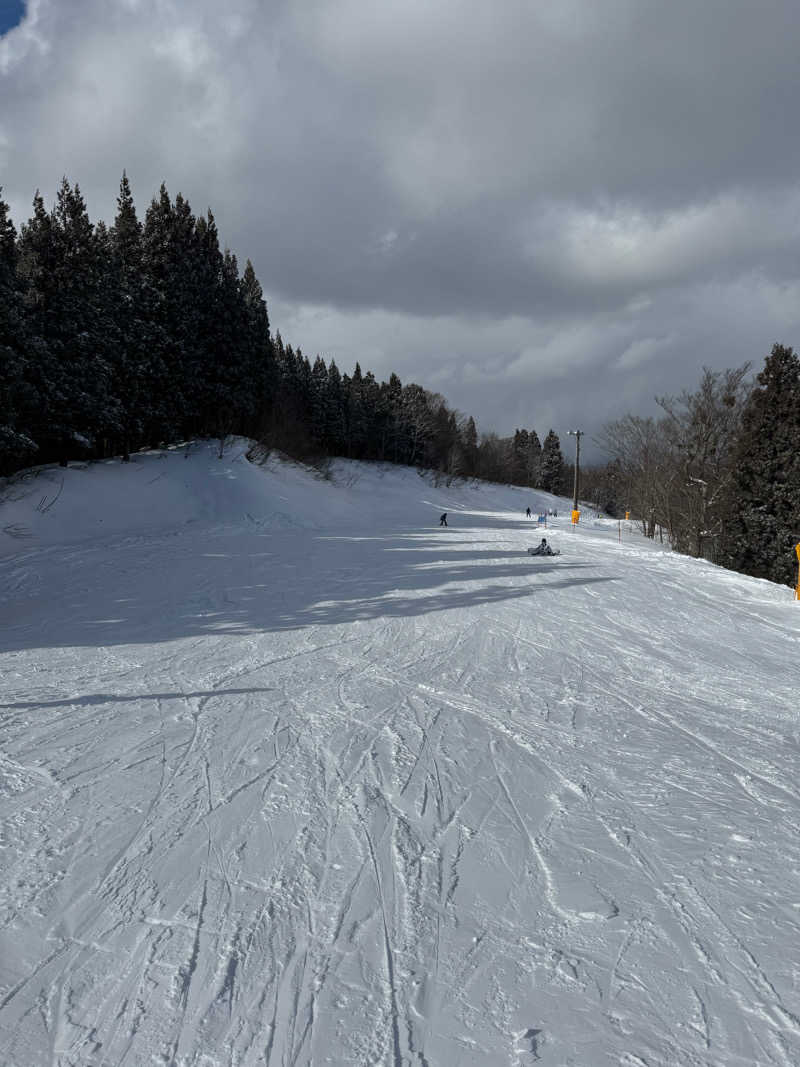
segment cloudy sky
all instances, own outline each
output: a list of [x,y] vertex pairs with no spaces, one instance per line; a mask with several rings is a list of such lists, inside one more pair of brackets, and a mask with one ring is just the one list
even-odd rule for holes
[[212,207],[224,240],[243,262],[251,257],[267,296],[273,326],[312,357],[319,353],[349,372],[357,360],[383,378],[391,371],[443,394],[485,430],[597,428],[627,410],[651,414],[654,396],[695,385],[703,364],[719,368],[762,359],[775,340],[800,346],[800,139],[798,135],[800,23],[795,0],[240,0],[33,0],[0,2],[0,182],[17,224],[27,219],[36,187],[50,204],[62,174],[80,182],[94,218],[113,219],[119,176],[126,167],[141,215],[161,182],[186,195],[197,213]]

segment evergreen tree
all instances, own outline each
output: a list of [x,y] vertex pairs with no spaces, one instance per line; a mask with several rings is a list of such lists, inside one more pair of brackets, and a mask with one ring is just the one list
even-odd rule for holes
[[342,377],[333,358],[328,368],[328,373],[326,403],[326,443],[328,452],[334,454],[343,454],[345,447],[345,410]]
[[138,219],[127,175],[123,172],[117,202],[118,207],[114,225],[109,233],[112,292],[112,330],[113,344],[111,350],[112,391],[119,406],[119,449],[125,462],[129,459],[131,450],[141,445],[156,427],[165,421],[165,399],[159,391],[165,376],[160,354],[164,351],[164,339],[156,327],[153,291],[147,284],[143,268],[142,227]]
[[510,462],[511,460],[510,481],[516,485],[527,485],[528,468],[529,436],[527,430],[523,428],[522,430],[516,429],[512,440]]
[[366,449],[369,433],[369,428],[365,403],[365,387],[364,380],[360,366],[357,361],[352,379],[347,382],[346,399],[346,455],[356,458],[362,458]]
[[462,432],[462,444],[465,467],[465,474],[469,476],[474,476],[477,474],[478,452],[478,438],[476,425],[473,417],[471,415],[467,420]]
[[542,458],[542,446],[536,431],[532,429],[528,434],[528,444],[526,460],[526,485],[536,488],[540,487]]
[[403,424],[402,401],[403,388],[400,380],[396,373],[391,373],[388,383],[381,383],[379,403],[384,427],[379,458],[388,459],[396,463],[403,462],[404,428]]
[[38,448],[31,434],[30,418],[35,401],[34,385],[28,380],[29,364],[26,350],[24,312],[21,288],[17,273],[16,232],[8,213],[8,205],[0,198],[0,472],[9,473],[15,464],[33,455]]
[[368,371],[364,376],[362,390],[364,423],[365,429],[364,454],[367,459],[381,459],[385,458],[386,441],[388,436],[388,411],[384,402],[384,394],[372,371]]
[[240,284],[240,290],[245,309],[246,329],[243,376],[252,393],[253,404],[251,413],[243,426],[243,432],[254,436],[261,427],[270,423],[279,382],[279,374],[276,363],[276,353],[270,337],[270,326],[266,303],[252,264],[248,258]]
[[17,272],[23,294],[24,318],[26,346],[31,356],[29,372],[26,376],[31,386],[35,400],[27,426],[27,433],[37,446],[39,460],[45,461],[54,457],[58,440],[60,372],[56,359],[50,348],[46,334],[47,315],[43,289],[48,275],[55,268],[55,255],[51,219],[45,208],[43,199],[37,189],[33,202],[33,214],[28,223],[23,225],[17,245]]
[[[231,337],[235,311],[226,298],[230,296],[231,287],[223,284],[223,254],[220,249],[218,232],[213,214],[209,210],[206,216],[194,219],[194,238],[189,264],[192,271],[186,280],[190,313],[184,347],[184,360],[186,412],[189,418],[185,428],[188,435],[202,434],[224,436],[232,425],[235,405],[235,371],[237,356]],[[176,213],[183,198],[176,198]],[[238,276],[233,291],[238,290]]]
[[328,403],[328,371],[324,360],[318,355],[315,360],[311,374],[311,434],[313,442],[320,448],[324,448],[328,439],[329,418]]
[[157,362],[163,376],[157,391],[165,400],[165,411],[151,443],[156,445],[159,440],[175,440],[196,430],[199,421],[197,377],[191,372],[198,364],[197,344],[198,326],[197,241],[195,221],[188,203],[179,192],[173,206],[165,184],[161,184],[158,198],[153,199],[146,213],[142,238],[142,263],[145,282],[154,295],[154,322],[161,344]]
[[110,370],[108,361],[109,309],[105,298],[107,273],[106,242],[99,240],[89,219],[79,186],[72,187],[64,177],[51,215],[47,215],[38,191],[34,200],[34,214],[20,236],[20,269],[26,283],[26,296],[37,364],[36,383],[41,401],[34,435],[46,456],[57,456],[63,465],[74,455],[94,450],[101,436],[113,434],[118,426],[118,412],[109,388]]
[[262,388],[258,366],[252,363],[248,340],[248,310],[243,297],[236,257],[227,249],[222,257],[221,268],[215,289],[216,316],[209,329],[211,342],[207,354],[211,388],[208,392],[206,402],[210,431],[223,440],[226,434],[241,432],[246,427],[252,425]]
[[513,443],[490,437],[479,445],[474,419],[463,420],[440,396],[412,383],[404,387],[396,374],[380,384],[357,364],[352,379],[318,356],[313,367],[301,351],[272,338],[264,295],[249,259],[241,278],[235,255],[221,249],[213,213],[197,218],[180,192],[172,203],[164,183],[140,224],[127,176],[123,171],[113,227],[91,223],[79,187],[63,180],[50,214],[37,191],[32,215],[17,241],[4,201],[0,208],[0,468],[12,470],[38,449],[38,459],[67,461],[73,454],[105,455],[117,449],[127,460],[133,448],[175,441],[185,436],[264,432],[266,440],[302,457],[320,451],[435,467],[451,475],[491,472],[506,479],[513,464],[516,481],[530,477],[530,434],[518,430]]
[[798,565],[792,548],[800,539],[800,360],[791,347],[776,343],[757,377],[757,384],[743,410],[741,429],[734,453],[733,474],[724,530],[721,557],[726,565],[748,574],[793,585]]
[[561,493],[563,486],[564,462],[560,447],[559,436],[550,428],[542,448],[542,454],[540,484],[541,489],[550,493],[556,494]]

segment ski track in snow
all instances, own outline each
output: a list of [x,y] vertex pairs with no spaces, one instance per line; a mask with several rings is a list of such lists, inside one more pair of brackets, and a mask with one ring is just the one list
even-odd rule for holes
[[[602,520],[573,531],[559,518],[551,535],[563,550],[558,562],[525,557],[537,527],[518,520],[533,494],[507,488],[433,490],[415,476],[354,466],[366,492],[326,523],[322,488],[302,474],[254,472],[298,526],[232,519],[25,549],[1,561],[3,639],[0,648],[0,1065],[71,1067],[156,1064],[190,1067],[321,1064],[710,1067],[800,1064],[800,789],[794,772],[800,747],[800,609],[785,590],[673,556]],[[447,532],[432,527],[446,505],[452,516]],[[385,489],[384,504],[365,511],[364,501]]]

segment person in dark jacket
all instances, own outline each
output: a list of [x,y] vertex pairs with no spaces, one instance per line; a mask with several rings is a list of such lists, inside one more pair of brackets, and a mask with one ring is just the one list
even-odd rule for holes
[[534,548],[528,548],[528,554],[536,556],[551,556],[556,554],[548,544],[546,538],[542,538],[540,544]]
[[527,518],[531,518],[531,511],[530,507],[527,507],[526,512],[526,516]]
[[440,526],[447,527],[448,523],[447,522],[447,514],[446,512],[441,515],[440,520]]

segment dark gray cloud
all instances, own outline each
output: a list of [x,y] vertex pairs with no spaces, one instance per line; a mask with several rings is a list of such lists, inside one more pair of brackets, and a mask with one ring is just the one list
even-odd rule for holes
[[111,217],[118,178],[126,166],[142,212],[163,179],[201,211],[211,204],[225,239],[241,258],[251,257],[269,298],[273,324],[308,352],[334,356],[345,370],[355,362],[437,389],[486,428],[505,433],[522,424],[563,430],[579,422],[591,430],[626,408],[652,411],[652,396],[694,384],[703,364],[720,367],[764,356],[773,341],[797,339],[800,235],[799,142],[794,134],[800,26],[791,0],[747,4],[725,0],[613,0],[505,1],[409,0],[274,0],[32,0],[24,24],[0,40],[0,178],[17,221],[26,218],[34,188],[51,195],[63,173],[80,181],[95,217]]

